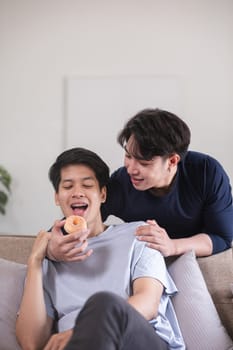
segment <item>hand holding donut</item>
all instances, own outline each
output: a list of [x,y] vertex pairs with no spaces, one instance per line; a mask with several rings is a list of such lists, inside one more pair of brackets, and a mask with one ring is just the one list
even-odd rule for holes
[[[87,250],[88,244],[87,238],[89,233],[85,219],[82,217],[76,217],[72,216],[64,220],[60,221],[56,221],[52,229],[51,238],[48,245],[47,252],[47,257],[55,261],[83,261],[91,255],[93,251],[93,249]],[[63,236],[62,230],[65,230],[67,234]],[[67,222],[66,229],[64,227]]]

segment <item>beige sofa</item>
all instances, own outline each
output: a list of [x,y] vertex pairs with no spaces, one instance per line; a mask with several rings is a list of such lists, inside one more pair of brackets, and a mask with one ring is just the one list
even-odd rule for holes
[[[196,259],[192,252],[175,259],[167,259],[168,268],[180,292],[175,300],[174,305],[187,346],[188,350],[224,350],[233,349],[232,341],[233,337],[233,296],[232,292],[233,278],[233,261],[232,256],[233,252],[233,248],[222,253],[209,257]],[[7,284],[11,274],[9,271],[14,271],[13,286],[14,292],[10,303],[13,308],[14,301],[14,293],[18,291],[17,300],[14,311],[16,312],[21,298],[23,285],[23,279],[26,269],[25,265],[35,238],[34,236],[0,235],[0,258],[2,265],[0,265],[0,275],[1,283],[0,290],[2,303],[0,309],[9,302],[2,299],[9,297],[10,288]],[[0,338],[7,321],[6,318],[3,322],[3,317],[9,318],[9,313],[4,316],[0,317]],[[225,337],[221,342],[222,345],[215,344],[217,340],[210,340],[220,331],[221,333],[215,338]],[[0,343],[0,350],[17,350],[17,347],[3,347]],[[207,338],[207,343],[201,343],[203,338]],[[11,323],[15,321],[15,314],[12,320]],[[10,330],[6,329],[5,334]],[[210,344],[209,348],[206,344]]]

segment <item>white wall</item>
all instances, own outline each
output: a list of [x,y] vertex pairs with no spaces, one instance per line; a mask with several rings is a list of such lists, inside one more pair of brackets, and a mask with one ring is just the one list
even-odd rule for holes
[[[65,104],[64,100],[64,79],[70,77],[135,76],[174,76],[181,82],[183,101],[183,117],[192,128],[192,141],[191,148],[209,153],[219,159],[233,181],[232,147],[233,75],[233,0],[120,0],[116,1],[106,0],[0,0],[0,163],[8,169],[13,177],[12,192],[5,216],[0,216],[0,232],[24,234],[28,233],[35,234],[42,228],[47,228],[61,214],[53,202],[53,189],[47,178],[48,168],[58,154],[65,148],[64,125]],[[103,125],[99,125],[97,117],[91,121],[90,136],[97,131],[101,134],[105,132]],[[112,152],[119,147],[113,139]]]

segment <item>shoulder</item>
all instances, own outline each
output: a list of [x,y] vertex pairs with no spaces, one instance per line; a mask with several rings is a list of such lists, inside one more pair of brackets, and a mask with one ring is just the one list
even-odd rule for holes
[[209,155],[202,153],[197,152],[189,151],[184,159],[180,162],[179,169],[179,184],[185,188],[189,188],[189,191],[199,192],[203,196],[208,194],[227,193],[229,196],[231,189],[229,176],[228,176],[220,162],[213,157]]
[[112,232],[117,233],[134,233],[137,228],[138,227],[146,224],[145,223],[144,221],[134,221],[132,222],[127,222],[115,225],[112,225],[110,228]]
[[120,167],[122,168],[118,168],[117,170],[113,172],[108,182],[107,186],[108,194],[113,195],[117,195],[118,198],[124,191],[124,189],[130,187],[131,185],[130,179],[125,167]]
[[134,251],[138,253],[139,253],[141,259],[143,256],[143,259],[148,259],[148,261],[151,259],[155,259],[156,257],[156,260],[162,262],[160,263],[164,264],[164,258],[160,251],[148,247],[146,243],[147,242],[140,241],[136,239],[135,238]]
[[125,167],[121,167],[119,168],[113,172],[110,178],[110,185],[114,184],[119,183],[122,185],[122,183],[126,183],[129,182],[129,177]]
[[[139,261],[137,260],[143,261],[143,263],[149,266],[151,266],[152,261],[159,265],[164,265],[165,263],[164,258],[160,251],[155,249],[148,247],[147,243],[139,240],[135,237],[133,247],[132,246],[133,258],[134,262]],[[136,221],[126,225],[129,225],[129,229],[133,228],[131,229],[135,231],[137,227],[144,225],[148,225],[143,221]]]
[[111,176],[111,178],[119,178],[124,177],[127,173],[126,169],[123,165],[122,167],[120,167],[113,172]]
[[186,166],[202,166],[209,165],[215,167],[222,167],[219,161],[215,158],[214,157],[207,154],[193,151],[188,151],[187,154],[182,161]]
[[211,156],[207,154],[199,152],[193,151],[188,151],[185,157],[184,158],[184,163],[189,164],[196,164],[196,165],[204,163],[208,161],[213,162],[217,162],[217,160]]
[[114,215],[126,221],[126,216],[125,214],[128,208],[127,203],[129,196],[134,189],[130,181],[129,175],[127,173],[125,167],[121,167],[114,172],[111,176],[109,181],[107,185],[107,198],[105,203],[101,206],[102,220],[106,220],[109,215]]
[[219,174],[221,175],[222,174],[226,175],[225,171],[219,161],[213,157],[207,154],[198,152],[191,151],[190,150],[181,162],[180,161],[180,166],[179,168],[185,172],[187,172],[189,176],[196,176],[200,177],[200,175],[204,174],[209,176],[209,175],[213,174],[215,176]]

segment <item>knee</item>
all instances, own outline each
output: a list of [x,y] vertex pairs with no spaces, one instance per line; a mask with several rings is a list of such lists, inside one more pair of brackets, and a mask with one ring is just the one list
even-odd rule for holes
[[[108,325],[112,329],[117,330],[115,329],[122,330],[127,323],[128,318],[129,314],[129,305],[126,300],[119,296],[111,292],[98,292],[94,294],[89,298],[84,306],[84,310],[88,312],[92,319],[95,320],[98,318],[98,325],[100,328],[104,325]],[[96,321],[95,323],[95,329],[96,327]]]
[[94,294],[88,299],[87,303],[95,304],[105,308],[114,305],[118,305],[125,302],[124,299],[115,294],[114,293],[105,291],[101,291]]
[[110,313],[120,314],[124,313],[129,305],[123,298],[111,292],[102,291],[94,294],[88,299],[83,308],[87,308],[93,312],[95,312],[100,315]]

